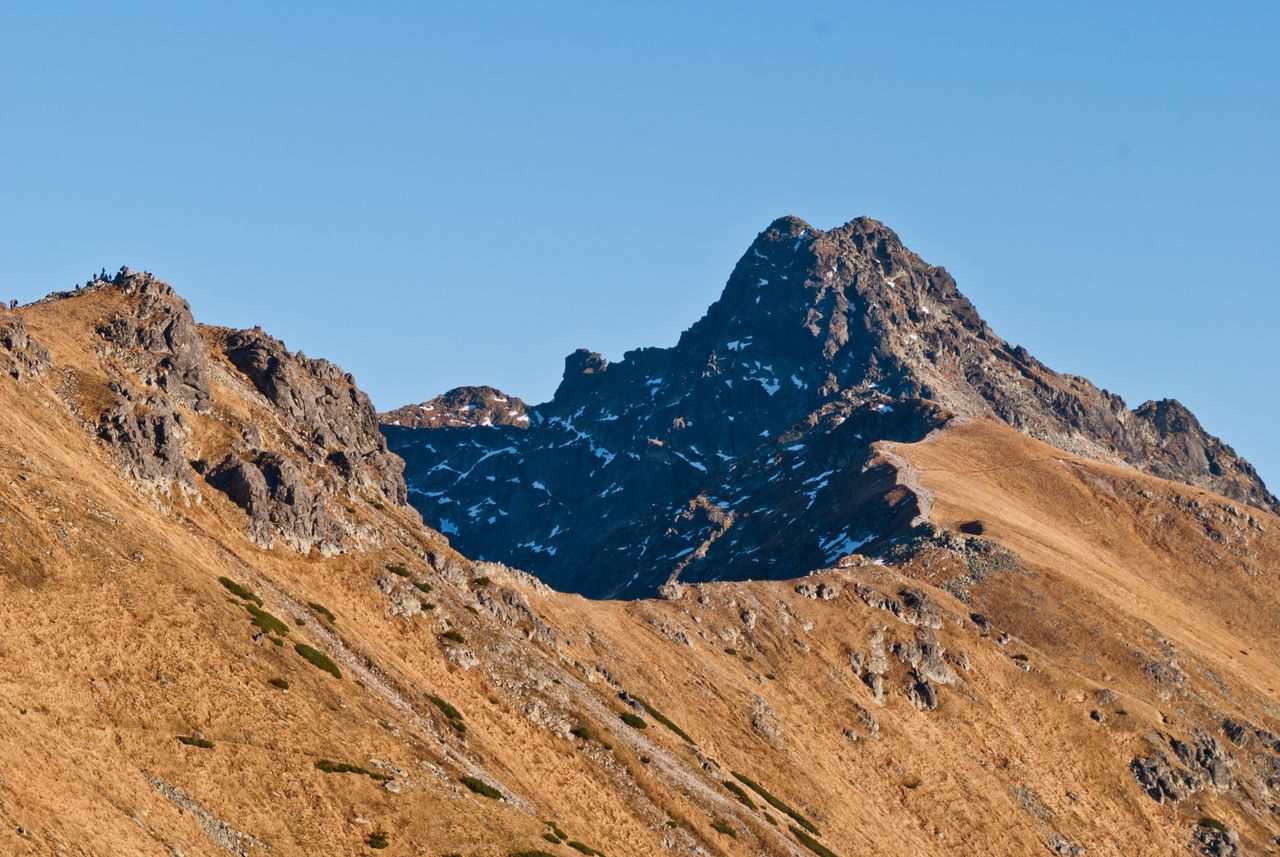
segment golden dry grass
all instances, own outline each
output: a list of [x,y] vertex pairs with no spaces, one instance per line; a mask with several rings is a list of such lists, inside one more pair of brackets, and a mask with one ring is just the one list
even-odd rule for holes
[[[510,625],[493,617],[465,584],[428,570],[421,552],[441,544],[407,514],[359,506],[350,514],[377,533],[382,546],[325,560],[250,543],[240,511],[206,487],[199,503],[151,498],[121,478],[104,448],[80,426],[64,399],[63,369],[101,381],[91,330],[119,297],[107,292],[24,310],[33,334],[51,349],[55,370],[35,383],[0,379],[0,814],[0,854],[224,854],[212,816],[253,837],[239,845],[254,854],[362,854],[370,831],[387,830],[392,854],[504,855],[529,847],[571,853],[541,840],[546,819],[605,854],[806,854],[775,809],[747,810],[720,783],[737,771],[754,779],[813,822],[837,854],[1038,854],[1056,834],[1100,854],[1183,854],[1195,818],[1206,814],[1229,821],[1258,850],[1276,833],[1274,817],[1250,816],[1237,794],[1202,791],[1180,806],[1158,805],[1141,792],[1127,767],[1153,729],[1181,734],[1227,712],[1276,728],[1280,520],[1252,511],[1266,532],[1207,524],[1178,495],[1214,511],[1229,501],[1112,466],[1083,461],[994,425],[970,422],[930,442],[897,448],[937,497],[933,519],[948,526],[981,519],[989,537],[1019,553],[1029,573],[993,574],[964,605],[939,587],[959,571],[944,555],[923,555],[898,568],[867,561],[819,575],[842,591],[834,601],[808,601],[788,582],[709,584],[671,602],[595,602],[550,591],[518,575],[488,568],[492,590],[515,589],[558,637],[551,645],[521,618]],[[937,711],[920,712],[905,697],[906,667],[891,655],[883,708],[848,667],[877,628],[892,642],[910,643],[916,629],[854,597],[855,581],[894,596],[903,585],[923,585],[946,615],[937,639],[971,664],[959,683],[942,687]],[[250,421],[269,431],[274,418],[216,354],[214,410],[190,417],[194,444],[209,458]],[[432,582],[437,610],[408,619],[396,615],[378,583],[387,563],[406,563],[413,578]],[[254,640],[250,617],[218,582],[220,575],[244,583],[289,625],[288,646]],[[1141,665],[1161,652],[1160,637],[1176,647],[1187,688],[1165,699]],[[639,695],[690,734],[695,748],[650,718],[645,731],[622,724],[620,690]],[[449,623],[462,632],[481,665],[464,670],[438,638]],[[341,681],[313,667],[293,652],[294,641],[313,645],[340,663]],[[349,763],[393,777],[395,794],[366,776],[320,772],[318,759]],[[460,775],[491,781],[512,799],[491,801],[458,785]],[[966,618],[981,610],[1013,639],[1001,647]],[[458,707],[468,728],[464,737],[450,728],[431,694]],[[177,786],[212,815],[178,807],[153,781]],[[1104,687],[1119,694],[1104,725],[1088,719]],[[759,698],[777,721],[772,741],[752,724]],[[856,707],[873,711],[881,740],[870,740]],[[198,734],[215,742],[212,751],[182,745],[175,736]],[[313,600],[338,616],[331,627],[305,606]],[[711,829],[721,817],[739,832],[734,840]],[[591,727],[593,741],[563,734],[579,723]]]

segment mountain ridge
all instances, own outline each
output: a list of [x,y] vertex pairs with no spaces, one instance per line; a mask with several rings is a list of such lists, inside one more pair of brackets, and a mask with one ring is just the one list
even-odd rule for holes
[[[551,400],[528,409],[528,428],[469,429],[467,424],[413,431],[382,423],[391,447],[407,460],[412,500],[426,518],[452,534],[465,552],[526,567],[558,586],[595,595],[652,592],[669,580],[789,576],[833,560],[836,547],[882,543],[905,532],[891,499],[832,497],[821,502],[841,507],[825,520],[779,510],[816,483],[828,488],[836,478],[852,493],[862,468],[874,466],[876,440],[916,440],[955,417],[997,420],[1070,452],[1184,481],[1273,511],[1280,506],[1253,469],[1173,399],[1146,403],[1130,411],[1122,400],[1078,376],[1059,374],[993,332],[943,267],[927,264],[879,221],[860,217],[826,233],[791,215],[774,221],[758,235],[735,266],[719,299],[668,348],[634,348],[613,364],[585,348],[568,355],[563,378]],[[780,478],[774,468],[808,442],[819,445],[831,460],[788,464],[800,479]],[[643,545],[648,558],[620,569],[600,558]],[[552,540],[574,527],[589,544],[560,546]],[[749,554],[766,551],[773,557],[768,570]],[[627,495],[610,499],[624,483]]]
[[[960,418],[861,388],[787,431],[771,455],[744,463],[743,491],[786,480],[801,524],[815,513],[848,522],[841,494],[863,487],[912,528],[873,557],[847,552],[797,578],[710,583],[682,573],[661,599],[594,601],[556,591],[527,572],[465,557],[403,504],[397,459],[381,447],[368,401],[341,368],[294,353],[266,333],[198,325],[172,288],[139,274],[0,316],[0,489],[0,730],[0,852],[25,855],[424,854],[488,857],[577,853],[692,856],[918,854],[1268,854],[1280,835],[1280,668],[1275,661],[1280,518],[1206,491],[1064,452],[992,420]],[[670,425],[671,410],[647,424],[672,430],[643,454],[694,479],[694,453]],[[603,463],[605,436],[576,437],[576,408],[542,415],[570,453]],[[740,526],[717,527],[717,497],[698,499],[680,520],[712,524],[709,554]],[[843,454],[848,481],[825,493],[803,482]],[[642,384],[639,391],[657,406],[688,411],[678,385]],[[858,442],[870,426],[923,440]],[[723,376],[774,378],[724,360]],[[479,430],[501,436],[539,431],[497,426]],[[774,400],[755,379],[749,402]],[[758,414],[756,424],[789,418],[780,410]]]

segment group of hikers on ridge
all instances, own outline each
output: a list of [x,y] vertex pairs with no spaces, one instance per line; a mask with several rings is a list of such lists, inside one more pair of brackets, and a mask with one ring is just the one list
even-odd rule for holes
[[[114,276],[109,277],[104,266],[97,275],[91,275],[83,286],[77,282],[74,286],[74,291],[79,291],[84,287],[100,281],[116,282],[133,272],[126,266],[122,266]],[[17,299],[12,299],[7,302],[0,300],[0,311],[15,311],[20,303]]]

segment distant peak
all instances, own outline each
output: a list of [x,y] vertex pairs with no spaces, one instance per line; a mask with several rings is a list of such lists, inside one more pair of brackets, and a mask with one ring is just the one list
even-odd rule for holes
[[565,368],[563,378],[552,399],[559,400],[585,388],[605,373],[608,367],[608,361],[600,354],[584,348],[579,348],[565,358]]
[[859,234],[868,235],[879,235],[891,238],[896,241],[900,241],[895,231],[881,221],[865,215],[853,219],[838,227],[830,232],[851,235]]
[[491,386],[469,386],[454,388],[426,402],[407,405],[379,415],[381,424],[413,428],[438,428],[483,427],[508,425],[520,428],[528,427],[527,405],[520,399]]
[[773,235],[784,238],[794,238],[806,233],[814,234],[820,232],[801,218],[794,215],[787,215],[776,219],[763,231],[762,235]]

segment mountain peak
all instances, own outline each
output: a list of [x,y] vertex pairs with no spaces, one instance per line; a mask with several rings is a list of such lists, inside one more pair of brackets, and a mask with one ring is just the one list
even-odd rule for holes
[[527,431],[502,429],[481,438],[462,432],[425,443],[400,428],[387,430],[392,447],[406,457],[422,513],[457,531],[456,544],[467,553],[524,567],[556,586],[591,594],[647,594],[676,576],[682,581],[791,576],[835,561],[858,545],[870,549],[904,533],[919,514],[881,458],[877,441],[915,441],[958,420],[998,420],[1040,441],[1087,458],[1124,464],[1268,509],[1280,508],[1255,471],[1175,401],[1150,403],[1135,410],[1083,378],[1059,374],[991,331],[945,269],[925,262],[881,222],[863,216],[825,233],[792,215],[773,221],[738,261],[718,301],[669,348],[638,349],[614,364],[583,348],[566,357],[565,376],[551,402],[530,409]]
[[454,388],[434,398],[419,404],[406,405],[378,416],[383,425],[411,428],[454,428],[500,426],[526,427],[529,423],[526,404],[520,399],[491,386],[469,386]]

